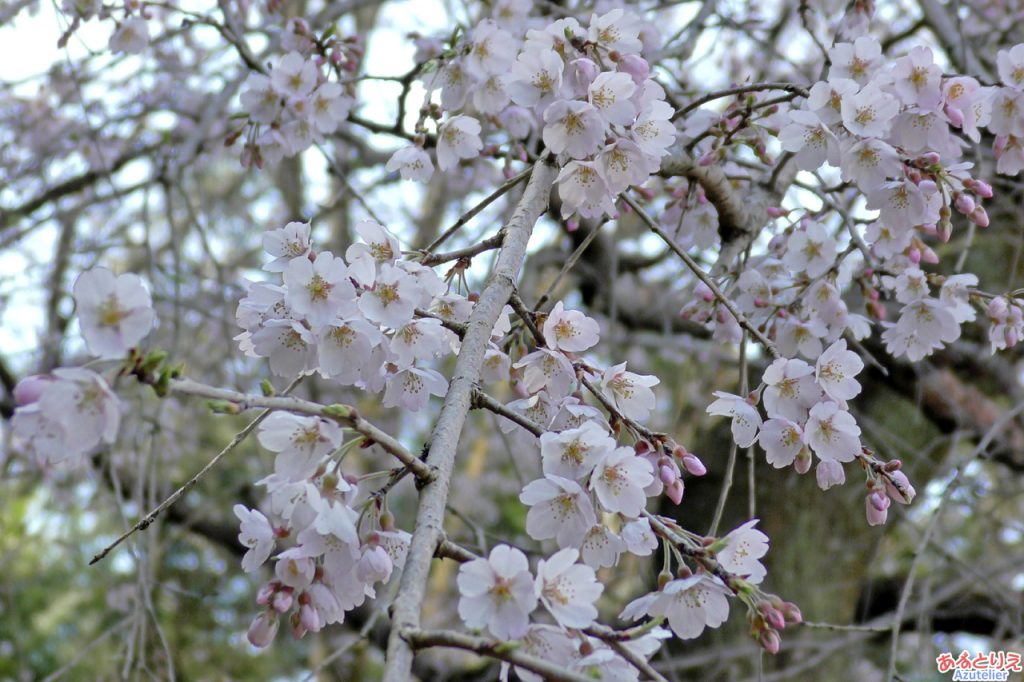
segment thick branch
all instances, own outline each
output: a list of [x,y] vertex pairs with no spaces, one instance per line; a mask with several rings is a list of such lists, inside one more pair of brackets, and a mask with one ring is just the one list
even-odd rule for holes
[[445,402],[433,432],[427,462],[436,472],[435,478],[422,488],[414,531],[394,605],[392,634],[389,640],[384,682],[404,682],[408,680],[414,653],[400,632],[419,629],[420,612],[432,558],[442,535],[443,518],[458,444],[471,404],[474,386],[478,380],[492,329],[514,288],[535,223],[547,208],[551,188],[558,169],[545,160],[535,165],[524,194],[504,230],[505,238],[494,270],[483,290],[468,323]]

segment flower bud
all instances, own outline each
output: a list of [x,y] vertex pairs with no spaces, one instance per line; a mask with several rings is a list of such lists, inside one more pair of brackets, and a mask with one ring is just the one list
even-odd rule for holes
[[798,606],[791,602],[783,602],[779,609],[786,619],[789,622],[793,624],[800,624],[802,621],[802,614]]
[[989,218],[985,209],[981,206],[976,206],[969,216],[968,216],[971,221],[980,227],[987,227],[989,224]]
[[682,462],[687,472],[694,476],[704,476],[707,472],[706,468],[702,461],[696,456],[690,453],[688,453],[682,457]]
[[256,602],[261,605],[265,605],[269,603],[276,591],[281,588],[281,584],[275,580],[260,587],[257,593]]
[[250,626],[247,633],[247,640],[255,647],[260,648],[264,648],[270,644],[276,635],[278,628],[278,620],[276,614],[264,612],[257,615]]
[[986,199],[993,197],[993,189],[988,183],[982,180],[974,180],[971,189],[978,197]]
[[319,614],[311,604],[304,604],[299,611],[299,618],[302,625],[307,631],[314,632],[318,632],[322,627],[322,623]]
[[902,504],[910,504],[916,495],[916,491],[910,482],[908,478],[902,471],[896,470],[890,472],[890,476],[885,482],[885,488],[889,497]]
[[958,128],[962,128],[964,121],[964,117],[962,111],[958,108],[948,105],[946,105],[944,109],[947,119],[952,126]]
[[44,375],[32,375],[19,380],[14,389],[13,394],[16,405],[21,406],[29,405],[38,401],[46,387],[52,382],[52,378]]
[[666,487],[666,494],[677,506],[681,502],[684,492],[684,483],[679,479],[677,479]]
[[648,62],[637,54],[628,54],[621,57],[617,64],[617,70],[630,75],[636,85],[642,85],[650,73],[650,66]]
[[294,600],[293,594],[290,590],[286,591],[282,590],[275,593],[272,600],[272,608],[279,613],[284,614],[290,609],[293,604]]
[[805,474],[809,471],[812,464],[812,458],[809,450],[805,445],[797,455],[794,461],[794,467],[798,474]]
[[965,215],[971,214],[976,205],[974,199],[969,194],[961,193],[956,198],[954,204],[958,211]]
[[355,571],[357,579],[366,584],[372,584],[378,581],[385,582],[389,579],[393,568],[391,558],[383,547],[377,546],[365,549],[356,565]]
[[[881,495],[878,493],[872,493],[865,498],[865,507],[866,517],[869,525],[874,526],[881,525],[885,523],[887,519],[887,507],[884,509],[879,509],[873,499],[877,495]],[[882,494],[882,497],[886,500],[889,499]]]
[[759,643],[764,650],[773,655],[779,652],[781,644],[780,638],[777,632],[766,628],[759,636]]

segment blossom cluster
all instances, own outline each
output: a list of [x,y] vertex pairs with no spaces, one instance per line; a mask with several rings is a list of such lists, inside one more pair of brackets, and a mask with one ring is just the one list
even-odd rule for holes
[[[642,185],[660,166],[660,160],[675,139],[674,110],[665,100],[665,91],[650,76],[650,64],[643,58],[644,39],[651,40],[653,27],[622,8],[592,17],[586,28],[571,16],[549,23],[526,16],[531,3],[506,3],[495,8],[494,18],[481,20],[457,45],[445,52],[438,44],[422,46],[437,66],[422,77],[428,91],[439,91],[440,109],[449,116],[436,127],[436,165],[445,172],[482,153],[484,121],[506,131],[510,142],[523,156],[536,136],[564,163],[557,179],[564,218],[575,214],[592,218],[615,214],[614,199],[631,185]],[[390,172],[400,171],[404,178],[425,181],[432,175],[433,163],[423,144],[427,138],[420,134],[415,145],[397,150],[386,166]]]
[[[101,446],[114,443],[119,429],[122,407],[105,376],[85,367],[56,368],[51,374],[30,376],[21,380],[15,388],[16,409],[13,420],[13,435],[24,442],[42,466],[65,464],[72,466],[80,464],[83,457]],[[139,277],[133,274],[116,275],[106,268],[98,267],[81,273],[74,286],[74,298],[82,334],[90,352],[101,359],[124,359],[152,329],[155,317],[150,295]]]
[[346,613],[375,595],[374,584],[388,581],[395,567],[402,567],[411,535],[394,527],[394,519],[374,497],[359,498],[358,482],[339,473],[340,459],[332,459],[344,449],[360,444],[356,439],[343,444],[344,433],[337,423],[314,416],[300,416],[285,412],[274,412],[259,426],[258,439],[261,445],[275,453],[274,473],[260,481],[269,495],[269,517],[259,510],[236,505],[234,510],[241,523],[239,540],[247,549],[241,565],[248,572],[257,571],[281,542],[291,545],[274,555],[275,577],[258,591],[257,603],[266,607],[252,622],[247,636],[254,646],[265,647],[274,639],[282,616],[289,614],[288,625],[297,638],[331,624],[343,622]]
[[[328,80],[324,66],[342,63],[344,51],[336,47],[329,54],[328,61],[312,52],[313,43],[307,39],[308,47],[305,51],[292,50],[277,60],[267,74],[252,72],[247,79],[239,99],[248,116],[248,125],[242,160],[244,166],[262,167],[266,163],[277,163],[281,158],[293,156],[324,140],[324,136],[332,134],[348,116],[354,102],[342,83]],[[346,60],[345,64],[355,68],[354,63]],[[347,45],[345,50],[354,50],[353,46]],[[338,67],[336,73],[344,73]],[[300,30],[297,35],[306,35]]]

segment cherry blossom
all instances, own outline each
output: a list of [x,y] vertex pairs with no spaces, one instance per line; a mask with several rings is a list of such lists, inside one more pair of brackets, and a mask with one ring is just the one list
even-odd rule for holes
[[596,520],[594,509],[589,497],[577,482],[548,473],[544,479],[536,480],[526,485],[519,497],[520,501],[531,508],[527,514],[526,523],[527,533],[536,540],[555,538],[560,547],[578,547],[588,529],[595,524]]
[[745,398],[722,391],[717,391],[713,393],[718,399],[709,405],[706,411],[709,415],[727,416],[732,418],[731,428],[734,439],[739,447],[747,448],[755,442],[762,420],[761,416],[755,407]]
[[481,128],[479,121],[469,116],[463,115],[457,115],[447,120],[438,130],[437,158],[438,166],[443,172],[455,167],[463,159],[471,159],[477,157],[482,147],[482,143],[480,138]]
[[600,459],[615,450],[615,442],[602,427],[592,421],[587,421],[577,428],[563,430],[559,433],[547,432],[540,436],[541,457],[544,473],[578,481],[584,479],[594,468]]
[[565,310],[563,302],[559,301],[555,305],[545,321],[542,329],[548,348],[570,352],[580,352],[588,349],[597,344],[599,340],[599,327],[596,321],[575,310]]
[[625,417],[641,421],[645,420],[654,408],[656,401],[654,393],[650,387],[657,385],[660,381],[657,377],[646,375],[639,375],[625,370],[626,362],[610,367],[604,371],[600,384],[605,397],[612,402]]
[[95,355],[105,358],[116,358],[124,356],[130,348],[135,347],[151,330],[155,317],[150,296],[138,275],[128,273],[115,276],[109,269],[98,267],[82,273],[75,282],[74,297],[84,338],[91,352]]
[[[652,600],[641,602],[646,607],[645,614],[653,616],[664,616],[675,635],[682,639],[691,639],[700,635],[706,627],[717,628],[728,618],[729,608],[728,600],[729,590],[715,578],[700,573],[689,577],[670,581]],[[625,613],[632,612],[631,605],[627,605]]]
[[459,615],[469,628],[486,628],[498,639],[516,639],[526,634],[529,627],[529,614],[536,608],[537,598],[534,589],[534,579],[530,572],[526,556],[522,552],[507,545],[497,545],[486,559],[478,559],[465,563],[460,567],[457,579],[460,596],[458,607]]
[[821,224],[813,222],[806,225],[803,230],[794,231],[789,239],[783,262],[787,267],[797,271],[805,271],[810,278],[820,277],[835,263],[836,251],[835,240],[829,235]]
[[805,440],[819,458],[841,462],[852,461],[861,450],[860,429],[852,416],[835,402],[827,401],[818,404],[811,408],[805,431]]
[[300,480],[310,475],[322,458],[342,444],[342,431],[336,423],[316,417],[304,417],[284,412],[275,412],[265,419],[260,425],[257,437],[261,445],[277,454],[275,469],[278,473],[287,476],[292,480]]
[[594,569],[587,565],[575,563],[579,557],[579,551],[574,548],[567,548],[555,553],[549,559],[538,561],[535,587],[537,596],[542,604],[561,626],[568,628],[585,628],[591,625],[597,617],[598,611],[594,603],[603,591],[604,587],[597,579]]
[[425,183],[433,176],[434,166],[429,154],[419,146],[408,146],[397,149],[385,165],[385,170],[390,173],[398,171],[404,180],[411,180]]
[[382,402],[385,407],[393,407],[400,406],[410,411],[418,411],[424,408],[431,396],[444,396],[448,390],[448,382],[437,370],[408,366],[398,370],[387,378],[386,387]]
[[839,339],[825,350],[818,359],[815,368],[815,378],[822,389],[829,397],[838,402],[852,399],[861,392],[861,387],[855,378],[864,367],[863,362],[857,354],[847,350],[847,345],[845,339]]
[[647,461],[637,456],[634,450],[628,447],[620,447],[607,454],[598,462],[590,479],[590,487],[596,494],[601,504],[607,511],[618,512],[630,517],[638,517],[646,504],[646,497],[644,490],[654,479],[650,465]]
[[755,584],[762,582],[767,573],[766,568],[759,561],[768,551],[769,537],[753,527],[758,523],[758,519],[753,519],[736,528],[714,545],[718,562],[729,572],[743,577],[749,582]]
[[356,312],[355,289],[349,279],[348,269],[343,259],[334,256],[329,252],[320,252],[312,263],[308,258],[295,258],[290,261],[283,274],[284,280],[287,290],[285,300],[295,313],[305,317],[313,326],[320,326],[339,316],[344,317],[351,316]]
[[240,543],[248,549],[242,560],[242,568],[247,572],[255,571],[266,562],[275,545],[275,536],[274,531],[266,517],[258,510],[251,510],[240,504],[236,504],[232,510],[241,522],[241,530],[238,538]]
[[792,464],[804,447],[804,440],[803,431],[799,424],[784,418],[771,418],[763,423],[758,436],[758,442],[765,451],[767,456],[767,461],[776,468],[782,468]]
[[544,116],[545,126],[543,132],[543,140],[548,149],[557,154],[565,152],[575,159],[583,159],[597,151],[603,140],[606,124],[597,108],[586,102],[575,100],[557,100],[545,109]]
[[808,409],[818,401],[821,392],[816,386],[812,374],[816,370],[802,360],[781,358],[772,362],[762,375],[765,386],[762,396],[766,412],[769,417],[780,417],[795,421],[802,421],[806,416]]

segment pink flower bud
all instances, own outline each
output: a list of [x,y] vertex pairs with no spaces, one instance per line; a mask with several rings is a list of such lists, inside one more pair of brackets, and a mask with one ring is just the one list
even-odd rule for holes
[[944,242],[948,242],[951,236],[952,230],[952,222],[948,219],[944,219],[939,224],[937,228],[937,235],[940,240]]
[[954,204],[958,211],[964,215],[970,215],[976,206],[974,199],[969,194],[961,193],[956,198]]
[[587,58],[580,58],[570,62],[572,76],[576,86],[581,92],[585,92],[586,90],[601,71],[600,67],[593,61]]
[[865,498],[865,507],[866,517],[869,525],[874,526],[881,525],[885,523],[887,519],[887,508],[879,510],[873,502],[872,497],[878,493],[873,493]]
[[791,602],[783,602],[780,607],[780,610],[788,621],[793,624],[798,624],[802,622],[802,614],[798,606]]
[[698,160],[698,166],[705,167],[709,166],[715,163],[718,157],[717,151],[713,150],[702,155]]
[[312,632],[318,632],[322,627],[322,623],[319,615],[316,609],[310,604],[305,604],[300,607],[299,615],[300,621],[305,630]]
[[788,215],[789,211],[780,207],[770,206],[766,208],[766,212],[769,217],[775,218],[779,218]]
[[919,249],[913,246],[908,252],[908,257],[910,261],[916,265],[921,262],[921,253]]
[[935,182],[930,179],[923,179],[917,184],[921,191],[927,194],[931,194],[937,191],[937,187]]
[[279,591],[274,594],[272,601],[272,608],[279,613],[285,613],[293,606],[294,598],[291,591]]
[[770,608],[765,615],[766,621],[777,630],[784,629],[786,622],[782,613],[778,610],[774,608]]
[[689,453],[683,456],[682,461],[687,472],[694,476],[704,476],[707,472],[706,468],[702,461],[695,455]]
[[989,218],[985,209],[981,206],[976,206],[968,218],[974,223],[980,227],[987,227],[989,224]]
[[872,506],[879,511],[885,511],[890,505],[890,499],[884,493],[877,491],[870,493],[868,498]]
[[677,478],[676,474],[668,465],[662,465],[659,470],[659,475],[660,479],[665,486],[668,486],[675,482]]
[[637,54],[628,54],[621,57],[617,64],[617,70],[630,75],[633,80],[637,85],[641,85],[650,73],[650,66],[648,62]]
[[393,568],[391,558],[383,547],[378,546],[365,549],[357,564],[355,571],[357,579],[364,583],[369,584],[379,581],[385,581],[389,579]]
[[953,127],[962,128],[964,121],[964,117],[961,110],[953,106],[947,105],[944,110],[948,121]]
[[773,655],[779,652],[781,644],[780,638],[777,632],[773,630],[764,630],[759,637],[759,643],[764,650]]
[[681,502],[684,492],[684,483],[679,479],[677,479],[666,487],[666,494],[677,506]]
[[706,302],[712,302],[715,298],[714,294],[712,291],[705,283],[701,282],[695,286],[694,294]]
[[248,641],[255,647],[260,648],[264,648],[270,644],[276,635],[278,628],[278,620],[276,614],[264,612],[257,615],[250,625],[247,634]]
[[975,179],[972,184],[971,188],[978,197],[987,199],[993,197],[993,191],[991,185],[984,181]]
[[51,377],[43,375],[32,375],[19,380],[14,389],[13,394],[16,405],[23,406],[34,403],[39,400],[44,390],[53,380]]
[[566,228],[568,232],[572,233],[579,229],[579,220],[574,216],[566,220]]
[[[902,471],[897,470],[890,472],[889,478],[885,482],[885,486],[888,496],[897,502],[903,504],[910,504],[916,495],[916,492],[906,475]],[[896,487],[893,482],[898,484],[899,488]],[[902,490],[905,494],[900,492]]]
[[268,604],[277,590],[281,589],[281,584],[275,581],[273,581],[264,585],[258,590],[256,600],[257,604],[264,605]]
[[921,253],[921,261],[925,263],[931,264],[935,264],[939,263],[939,257],[932,248],[926,246]]
[[993,145],[993,150],[995,158],[998,160],[1004,153],[1008,143],[1008,137],[1004,135],[1000,135],[995,138]]
[[798,474],[805,474],[809,471],[812,464],[812,459],[811,454],[807,447],[803,447],[794,460],[794,467]]

